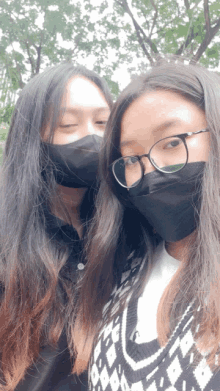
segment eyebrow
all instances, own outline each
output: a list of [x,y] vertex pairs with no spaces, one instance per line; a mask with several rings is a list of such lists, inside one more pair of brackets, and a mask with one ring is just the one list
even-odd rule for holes
[[[62,107],[60,110],[61,115],[62,114],[69,113],[73,114],[77,114],[83,111],[82,109],[78,108],[73,108],[69,107],[69,108]],[[98,108],[94,108],[94,111],[98,113],[105,113],[110,112],[110,109],[107,107],[96,107]]]
[[[173,119],[175,120],[170,120],[166,121],[153,129],[153,133],[155,133],[163,131],[168,129],[172,127],[182,123],[183,122],[179,119]],[[136,144],[138,142],[134,140],[124,140],[124,141],[120,143],[120,148],[121,148],[128,145]]]

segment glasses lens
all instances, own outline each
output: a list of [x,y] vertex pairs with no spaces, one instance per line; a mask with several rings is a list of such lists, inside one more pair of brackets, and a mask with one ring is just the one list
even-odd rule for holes
[[185,145],[181,138],[177,137],[167,137],[169,138],[163,139],[155,144],[150,153],[150,158],[157,168],[166,173],[173,173],[178,171],[183,168],[187,161],[187,150]]
[[123,186],[129,188],[136,186],[137,184],[140,180],[142,176],[142,170],[141,165],[137,157],[133,156],[128,156],[130,157],[123,157],[117,160],[113,165],[113,172],[118,182]]

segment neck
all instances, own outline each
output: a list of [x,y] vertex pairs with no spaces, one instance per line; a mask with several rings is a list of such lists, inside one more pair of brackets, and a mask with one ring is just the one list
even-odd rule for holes
[[87,189],[88,188],[70,188],[59,185],[57,187],[57,196],[52,205],[52,213],[56,216],[74,227],[78,233],[80,238],[82,237],[82,232],[83,228],[82,223],[80,219],[80,207]]
[[186,261],[188,256],[188,252],[190,245],[194,242],[196,235],[196,230],[189,235],[181,240],[177,242],[166,242],[165,245],[167,251],[169,255],[170,255],[177,260],[181,261]]

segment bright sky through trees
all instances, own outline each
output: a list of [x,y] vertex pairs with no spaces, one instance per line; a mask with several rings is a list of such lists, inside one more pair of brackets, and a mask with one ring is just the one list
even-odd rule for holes
[[82,64],[104,76],[109,84],[113,94],[116,98],[120,90],[126,86],[132,76],[141,72],[154,63],[156,58],[161,57],[165,54],[178,54],[200,63],[213,70],[219,68],[220,52],[220,0],[66,0],[0,0],[0,109],[12,104],[16,95],[28,80],[46,67],[67,60]]

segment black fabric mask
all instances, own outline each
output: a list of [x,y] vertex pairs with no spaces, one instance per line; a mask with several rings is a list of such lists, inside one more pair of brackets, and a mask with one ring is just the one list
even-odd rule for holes
[[170,174],[166,174],[156,171],[149,173],[144,176],[143,181],[137,187],[129,189],[130,198],[132,202],[136,207],[146,218],[164,240],[170,242],[175,242],[184,238],[193,232],[197,226],[201,202],[201,187],[205,164],[205,162],[197,162],[193,163],[188,163],[183,169],[178,172]]
[[88,135],[72,143],[61,145],[44,143],[48,155],[53,164],[55,178],[57,183],[63,186],[73,188],[91,187],[95,184],[97,175],[99,154],[102,138],[96,135]]

